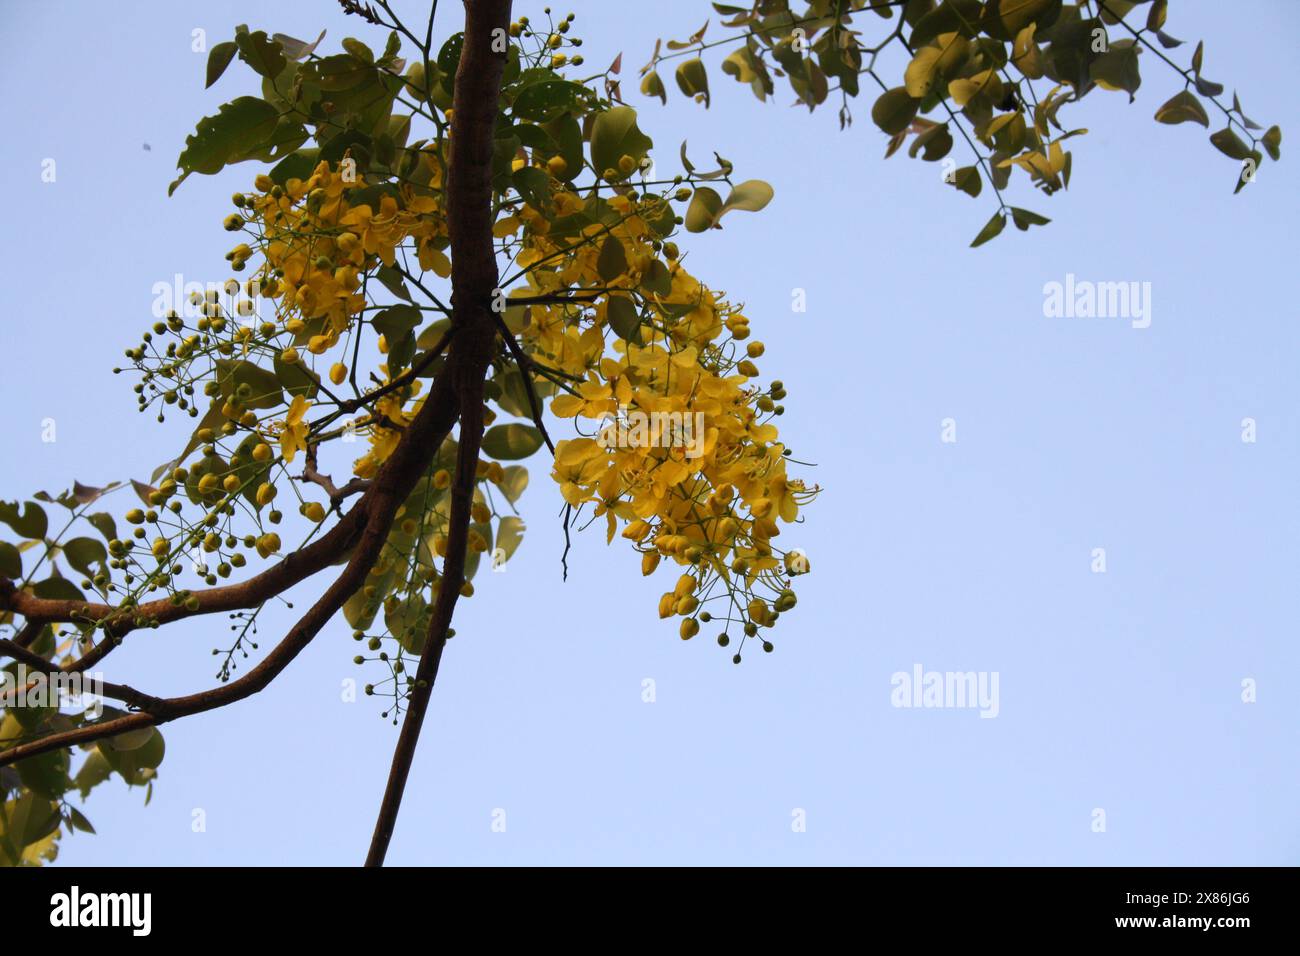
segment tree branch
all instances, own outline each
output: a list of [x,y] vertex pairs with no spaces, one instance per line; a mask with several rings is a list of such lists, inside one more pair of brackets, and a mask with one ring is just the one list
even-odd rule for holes
[[43,599],[17,588],[9,578],[0,578],[0,609],[23,615],[28,625],[65,622],[94,624],[103,627],[107,639],[116,641],[138,627],[161,625],[193,616],[255,607],[335,562],[353,544],[366,519],[365,498],[324,535],[304,548],[289,554],[277,564],[242,582],[191,592],[198,605],[193,608],[163,598],[133,607],[123,607],[91,602],[61,599]]
[[317,444],[312,444],[307,447],[304,471],[298,479],[319,485],[327,494],[332,509],[339,510],[342,501],[351,495],[364,492],[370,485],[369,479],[353,478],[340,488],[335,485],[331,477],[320,473],[317,466]]
[[[0,640],[0,652],[27,666],[29,671],[35,671],[50,677],[56,677],[68,673],[64,669],[10,640]],[[124,702],[129,706],[142,706],[152,698],[128,686],[100,681],[98,694],[108,697]]]
[[492,233],[491,172],[494,127],[504,65],[504,50],[494,51],[494,32],[508,29],[511,0],[467,0],[463,50],[456,74],[448,172],[448,230],[452,254],[452,324],[457,334],[449,355],[447,372],[454,381],[460,400],[460,432],[446,555],[439,590],[365,865],[382,866],[390,842],[464,574],[471,509],[484,422],[483,407],[484,380],[495,350],[495,328],[491,303],[499,278]]
[[347,518],[364,522],[355,548],[342,573],[278,644],[257,666],[236,681],[188,696],[160,698],[138,695],[140,711],[107,721],[86,725],[0,751],[0,768],[24,758],[78,744],[89,743],[128,731],[156,725],[230,704],[263,690],[298,654],[365,581],[367,574],[382,552],[395,515],[453,426],[458,408],[456,392],[447,378],[440,377],[401,441],[385,463],[370,488]]

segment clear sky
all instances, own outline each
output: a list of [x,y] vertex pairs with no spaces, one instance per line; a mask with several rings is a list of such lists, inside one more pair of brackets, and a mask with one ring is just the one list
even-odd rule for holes
[[[634,92],[657,35],[687,36],[712,12],[700,1],[573,2],[590,64],[624,53],[625,88],[669,173],[682,138],[701,162],[714,149],[777,190],[767,211],[729,215],[724,232],[684,238],[695,275],[742,301],[768,351],[762,366],[789,389],[781,433],[826,491],[781,541],[804,548],[813,565],[769,655],[750,653],[738,668],[707,634],[687,644],[654,613],[664,580],[640,578],[638,555],[594,529],[576,540],[568,583],[560,584],[558,494],[539,455],[523,505],[529,535],[505,574],[481,574],[476,597],[460,606],[389,858],[398,864],[1294,864],[1300,861],[1297,740],[1300,406],[1295,293],[1297,196],[1293,150],[1234,198],[1234,164],[1213,150],[1200,126],[1160,127],[1151,114],[1180,84],[1147,55],[1137,103],[1098,91],[1073,110],[1075,166],[1071,190],[1047,200],[1020,184],[1016,201],[1054,219],[1049,227],[966,248],[993,208],[940,184],[936,166],[884,154],[866,97],[846,132],[826,113],[760,103],[715,68],[710,111],[671,92],[667,109]],[[10,42],[0,64],[7,146],[0,154],[10,209],[3,245],[11,279],[0,286],[4,381],[0,498],[149,475],[188,435],[180,419],[161,427],[136,412],[128,378],[109,372],[149,322],[155,282],[223,277],[229,194],[251,183],[253,164],[189,180],[168,200],[175,155],[198,119],[251,85],[238,63],[213,91],[202,90],[205,55],[190,51],[196,27],[216,44],[239,23],[333,43],[371,29],[322,2],[0,2]],[[263,695],[165,728],[168,750],[150,807],[118,781],[99,788],[84,807],[100,835],[65,838],[59,862],[91,864],[353,864],[363,860],[396,735],[374,700],[340,701],[356,647],[340,618]],[[1207,42],[1205,74],[1235,87],[1253,118],[1300,134],[1292,85],[1300,6],[1288,0],[1175,0],[1168,31]],[[206,618],[134,637],[106,663],[105,677],[166,695],[210,687],[226,621]],[[1067,278],[1151,282],[1151,327],[1117,319],[1045,318],[1043,286]],[[913,670],[997,672],[1000,712],[891,707],[891,675]],[[436,33],[454,33],[461,5],[444,0]],[[268,614],[263,646],[292,618]],[[56,419],[57,442],[41,442],[44,418]],[[1242,442],[1242,419],[1257,422],[1257,442]],[[806,290],[807,312],[791,311],[793,289]],[[40,179],[45,158],[57,160],[57,182]],[[1256,680],[1258,702],[1241,701],[1245,678]],[[400,0],[396,9],[418,20],[421,2]],[[956,421],[956,443],[940,441],[946,418]],[[206,812],[206,833],[191,832],[194,809]],[[1095,548],[1105,548],[1106,573],[1092,572]]]

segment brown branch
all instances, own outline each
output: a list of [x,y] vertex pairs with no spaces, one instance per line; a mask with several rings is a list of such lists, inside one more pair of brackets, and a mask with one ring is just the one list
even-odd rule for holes
[[541,404],[535,388],[528,357],[499,314],[492,312],[500,333],[517,364],[526,388],[532,418],[550,452],[554,455],[555,448],[544,424]]
[[[555,447],[548,433],[543,420],[541,405],[531,373],[531,367],[536,364],[524,351],[500,314],[494,311],[493,316],[499,332],[505,341],[515,360],[526,387],[532,418],[542,436],[549,451],[554,455]],[[566,504],[563,515],[563,529],[565,537],[565,547],[561,555],[562,573],[562,580],[567,581],[567,558],[571,548],[569,529],[573,506]]]
[[[10,640],[0,640],[0,652],[27,666],[29,671],[35,671],[49,677],[59,677],[69,672]],[[152,698],[128,686],[101,681],[98,686],[98,694],[124,702],[129,706],[141,707]]]
[[263,690],[291,662],[361,585],[382,551],[395,516],[454,424],[457,410],[457,395],[449,382],[440,378],[408,431],[375,478],[372,487],[349,515],[360,515],[365,521],[350,559],[340,575],[267,656],[243,677],[215,688],[182,697],[160,698],[138,695],[139,712],[61,732],[0,752],[0,767],[31,756],[100,739],[225,706]]
[[43,599],[17,588],[11,580],[0,577],[0,609],[23,615],[28,625],[65,622],[96,624],[105,630],[105,642],[116,641],[138,627],[159,625],[194,616],[254,607],[332,564],[352,546],[365,521],[365,509],[359,504],[323,536],[300,550],[289,554],[277,564],[243,582],[190,592],[198,606],[192,607],[164,598],[132,607],[123,607],[91,602],[62,599]]
[[341,488],[337,487],[330,476],[320,473],[317,466],[317,444],[311,444],[307,449],[304,470],[299,479],[319,485],[327,494],[332,510],[339,511],[343,500],[352,495],[364,492],[371,484],[370,479],[352,478]]
[[14,643],[23,648],[28,648],[33,644],[40,634],[45,624],[38,621],[25,620],[23,628],[14,636]]
[[634,293],[636,289],[626,288],[610,288],[603,289],[579,290],[566,295],[556,294],[549,294],[533,296],[512,297],[505,300],[506,304],[510,306],[545,304],[587,304],[610,292],[625,292]]
[[432,349],[422,355],[407,371],[391,381],[382,385],[374,390],[358,397],[340,402],[337,411],[345,413],[354,411],[382,396],[410,383],[431,365],[449,345],[453,329],[449,329]]
[[465,40],[455,79],[448,173],[448,230],[452,253],[452,323],[457,332],[446,370],[460,398],[460,432],[446,555],[437,597],[365,865],[381,866],[386,856],[451,621],[462,584],[476,471],[484,425],[483,402],[484,380],[495,350],[495,329],[491,301],[499,279],[492,234],[491,181],[493,138],[505,53],[493,51],[494,31],[506,31],[510,20],[511,0],[475,0],[466,3]]

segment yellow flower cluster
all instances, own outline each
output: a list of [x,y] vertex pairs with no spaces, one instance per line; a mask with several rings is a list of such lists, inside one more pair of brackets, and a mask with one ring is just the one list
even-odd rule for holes
[[[430,190],[415,191],[407,184],[395,190],[375,191],[347,175],[349,160],[334,167],[322,161],[307,179],[291,178],[279,185],[264,174],[255,179],[256,194],[234,196],[235,205],[244,211],[225,220],[228,229],[252,228],[264,260],[257,291],[277,301],[277,323],[294,341],[280,356],[284,363],[299,361],[298,347],[320,356],[334,347],[352,330],[368,304],[363,285],[365,275],[380,265],[393,266],[398,246],[413,242],[421,268],[445,277],[450,274],[450,263],[442,250],[447,244],[445,221],[438,201],[433,195],[441,181],[441,164],[431,149],[420,153]],[[400,433],[386,424],[404,425],[419,407],[403,411],[401,395],[394,391],[379,402],[370,431],[371,448],[353,467],[357,476],[371,477],[396,446]],[[307,404],[298,397],[279,434],[286,461],[305,445],[306,427],[302,420]],[[255,251],[243,243],[227,256],[240,269]],[[338,385],[348,373],[345,365],[336,362],[329,372],[331,380]]]
[[[523,336],[531,353],[574,385],[551,401],[551,411],[558,416],[597,421],[589,435],[557,443],[553,475],[570,506],[592,505],[595,516],[605,515],[609,541],[616,534],[619,518],[628,523],[621,533],[643,551],[643,572],[650,575],[665,556],[687,571],[660,602],[660,617],[681,616],[680,635],[687,640],[712,618],[740,623],[751,637],[795,604],[789,573],[808,569],[798,554],[792,562],[772,541],[818,491],[787,475],[787,455],[771,418],[784,410],[774,403],[786,393],[778,381],[765,391],[753,382],[759,373],[752,360],[764,354],[762,343],[739,344],[750,335],[747,318],[684,270],[672,243],[658,243],[648,217],[661,215],[662,199],[637,199],[625,193],[607,201],[619,221],[592,223],[575,236],[550,237],[547,217],[528,206],[518,216],[527,227],[516,262],[530,267],[531,294],[586,288],[629,292],[607,291],[593,303],[532,305]],[[583,212],[585,200],[566,191],[554,195],[558,216]],[[639,310],[639,328],[630,331],[622,323],[629,307]],[[710,612],[706,605],[715,599],[726,608]],[[612,253],[606,245],[613,240],[622,248]]]

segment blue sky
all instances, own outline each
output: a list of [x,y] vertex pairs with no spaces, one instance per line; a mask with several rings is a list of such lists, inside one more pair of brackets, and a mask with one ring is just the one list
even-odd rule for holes
[[[1053,218],[1051,226],[966,248],[993,208],[940,184],[936,166],[884,153],[865,100],[845,133],[827,113],[761,103],[714,69],[710,111],[672,94],[666,108],[625,88],[668,171],[684,138],[700,161],[715,149],[777,192],[762,214],[732,213],[723,232],[683,239],[695,275],[741,301],[768,350],[762,367],[789,389],[781,433],[826,491],[782,541],[805,549],[813,565],[769,655],[749,652],[739,668],[708,636],[684,644],[654,610],[664,581],[640,578],[638,555],[594,530],[576,539],[568,583],[560,583],[558,495],[539,456],[523,504],[529,535],[505,574],[481,576],[476,597],[460,606],[389,858],[395,864],[1293,864],[1300,860],[1296,702],[1300,431],[1294,270],[1297,192],[1288,154],[1239,197],[1230,193],[1235,170],[1196,126],[1160,127],[1150,116],[1180,85],[1148,55],[1137,103],[1097,91],[1068,115],[1093,133],[1075,140],[1072,189],[1045,200],[1020,183],[1012,200]],[[180,420],[161,427],[136,412],[128,380],[109,371],[149,322],[154,282],[223,276],[229,194],[251,182],[252,164],[189,180],[168,200],[174,157],[196,120],[249,85],[237,64],[213,91],[202,90],[205,55],[190,51],[193,29],[227,40],[237,23],[331,42],[369,30],[324,3],[4,3],[14,42],[0,65],[10,146],[0,154],[11,203],[3,287],[5,416],[0,498],[146,475],[185,441]],[[262,696],[164,729],[169,747],[151,805],[120,784],[103,785],[84,806],[100,835],[65,839],[59,862],[90,864],[355,864],[364,857],[396,734],[373,701],[341,702],[356,646],[340,619]],[[1248,113],[1291,134],[1300,122],[1280,68],[1292,62],[1300,9],[1286,0],[1176,0],[1168,30],[1185,39],[1207,38],[1206,74],[1239,90]],[[211,618],[136,636],[107,662],[105,677],[168,695],[210,686],[226,621]],[[710,14],[702,2],[662,0],[647,23],[623,5],[578,0],[576,30],[593,65],[624,51],[625,75],[648,59],[655,35],[687,36]],[[1152,323],[1043,316],[1043,286],[1072,274],[1083,280],[1151,282]],[[891,707],[891,675],[919,664],[928,671],[998,672],[1000,713]],[[460,5],[445,2],[437,34],[453,33]],[[57,182],[41,182],[43,159],[57,160]],[[1244,678],[1257,681],[1258,702],[1240,700]],[[57,442],[41,442],[44,418],[57,421]],[[1257,442],[1241,441],[1245,417],[1257,421]],[[791,311],[793,289],[806,290],[807,312]],[[292,617],[268,614],[265,640]],[[1093,573],[1093,549],[1106,549],[1106,573]],[[940,441],[946,418],[956,421],[956,443]],[[194,809],[205,811],[207,832],[191,832]]]

